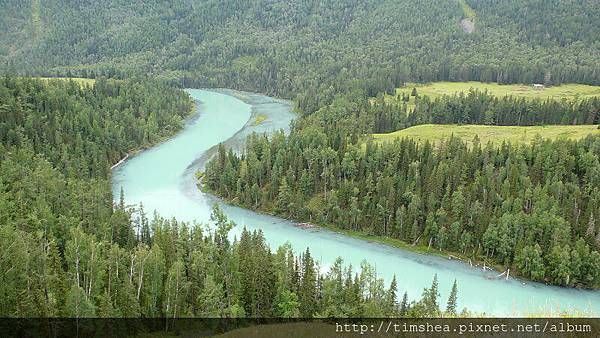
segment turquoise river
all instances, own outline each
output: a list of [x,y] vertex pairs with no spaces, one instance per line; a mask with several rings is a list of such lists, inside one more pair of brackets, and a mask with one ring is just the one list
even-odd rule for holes
[[[219,202],[229,218],[238,223],[231,236],[238,235],[244,226],[250,230],[262,229],[270,246],[274,248],[288,241],[297,252],[303,251],[308,247],[319,262],[323,271],[340,255],[346,263],[358,268],[363,259],[376,266],[377,272],[387,283],[396,274],[401,294],[406,290],[411,299],[420,297],[423,287],[431,284],[433,276],[437,273],[440,284],[441,302],[445,304],[452,282],[456,279],[459,285],[459,307],[467,307],[470,311],[499,316],[517,316],[527,314],[556,314],[562,311],[574,311],[581,316],[597,316],[600,312],[600,292],[555,287],[511,278],[507,280],[493,278],[499,273],[475,268],[461,262],[441,257],[417,254],[389,246],[356,239],[324,229],[304,229],[294,226],[293,222],[225,204],[216,198],[201,192],[196,187],[195,174],[215,151],[215,147],[221,142],[240,150],[247,135],[252,132],[267,132],[280,129],[289,130],[289,123],[295,117],[288,102],[274,99],[262,95],[228,90],[203,90],[189,89],[189,94],[197,101],[197,109],[182,131],[171,139],[129,158],[122,164],[113,169],[113,190],[115,198],[119,198],[119,189],[123,187],[127,204],[143,204],[147,214],[155,210],[162,216],[190,222],[208,223],[212,205]],[[260,115],[266,115],[266,121],[257,125],[253,120]]]

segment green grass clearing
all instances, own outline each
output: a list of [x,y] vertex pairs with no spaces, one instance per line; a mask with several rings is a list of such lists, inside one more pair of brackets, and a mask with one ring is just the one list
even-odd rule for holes
[[74,81],[78,83],[82,86],[87,86],[85,85],[93,86],[96,80],[95,79],[83,78],[75,78],[59,77],[53,78],[55,77],[49,78],[51,77],[39,77],[38,79],[42,80],[53,81],[66,81],[70,80]]
[[500,144],[504,141],[515,144],[519,143],[524,144],[528,144],[538,135],[546,139],[569,139],[574,140],[583,138],[590,134],[600,134],[600,130],[597,125],[580,125],[574,126],[570,125],[532,126],[498,126],[476,125],[449,125],[428,124],[416,126],[395,132],[384,134],[373,134],[373,139],[377,142],[388,142],[398,138],[411,138],[420,142],[428,141],[436,143],[453,135],[471,144],[476,134],[478,136],[482,145],[492,142],[494,144]]
[[406,93],[410,94],[415,87],[419,96],[426,95],[433,98],[445,95],[453,95],[461,92],[466,93],[471,89],[476,89],[480,91],[486,91],[492,95],[501,97],[506,96],[513,96],[529,98],[537,98],[544,99],[549,97],[558,99],[567,98],[567,99],[600,96],[600,86],[594,86],[579,84],[565,84],[558,86],[552,86],[541,89],[535,89],[533,85],[519,84],[502,85],[495,83],[485,83],[472,81],[470,82],[439,82],[428,84],[420,84],[410,83],[405,87],[396,89],[397,94]]
[[409,95],[409,100],[406,105],[409,111],[415,108],[415,97],[410,96],[414,87],[417,91],[418,96],[427,96],[432,99],[445,95],[453,95],[461,93],[467,93],[472,89],[482,91],[486,91],[491,95],[499,97],[509,96],[522,97],[529,99],[544,99],[548,98],[559,99],[579,99],[600,96],[600,86],[594,86],[579,84],[565,84],[558,86],[552,86],[541,89],[534,88],[532,84],[518,84],[502,85],[495,83],[487,83],[472,81],[468,82],[437,82],[425,84],[415,83],[407,83],[406,86],[396,89],[396,96],[385,95],[384,100],[389,103],[394,102],[399,102],[403,95]]

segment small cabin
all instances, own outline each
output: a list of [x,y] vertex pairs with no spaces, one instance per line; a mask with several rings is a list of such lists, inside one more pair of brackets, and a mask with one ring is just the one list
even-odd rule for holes
[[538,89],[540,90],[545,88],[546,87],[542,84],[533,84],[534,89]]

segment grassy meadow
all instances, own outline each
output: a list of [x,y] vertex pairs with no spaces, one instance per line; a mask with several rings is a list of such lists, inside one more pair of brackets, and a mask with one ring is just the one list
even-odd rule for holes
[[596,96],[600,96],[600,86],[595,86],[579,84],[565,84],[558,86],[551,86],[540,89],[533,88],[533,85],[519,84],[505,84],[474,82],[439,82],[427,84],[422,84],[408,83],[405,87],[396,89],[397,94],[408,93],[409,95],[414,87],[419,95],[425,95],[433,98],[445,95],[452,95],[462,92],[466,93],[471,89],[476,89],[482,91],[486,91],[492,95],[501,97],[510,95],[519,97],[544,99],[549,97],[557,99],[565,98],[569,99],[574,98],[580,98]]
[[386,94],[385,99],[388,102],[396,101],[398,97],[408,94],[410,98],[407,105],[408,110],[414,109],[415,103],[415,97],[409,95],[415,87],[419,96],[427,96],[433,99],[445,95],[452,95],[460,93],[468,93],[472,88],[481,91],[487,91],[489,94],[500,97],[508,96],[523,97],[529,99],[544,99],[548,98],[561,99],[576,99],[600,96],[600,86],[595,86],[579,84],[565,84],[558,86],[552,86],[541,89],[534,88],[533,85],[521,84],[507,84],[487,83],[472,81],[467,82],[439,82],[423,84],[419,83],[407,83],[406,86],[396,89],[396,97]]
[[475,136],[478,136],[482,145],[492,142],[494,144],[500,144],[505,141],[515,144],[517,143],[528,144],[538,135],[546,139],[580,139],[585,137],[590,134],[600,134],[600,130],[597,125],[575,125],[527,126],[498,126],[476,125],[447,125],[425,124],[390,133],[382,134],[373,134],[372,137],[377,142],[385,142],[392,141],[397,138],[403,138],[407,137],[420,141],[429,141],[435,143],[454,135],[471,144]]
[[83,86],[89,85],[90,86],[94,85],[95,81],[95,79],[85,78],[79,78],[73,77],[69,78],[65,77],[41,77],[38,79],[42,80],[51,81],[62,81],[71,80],[76,82]]

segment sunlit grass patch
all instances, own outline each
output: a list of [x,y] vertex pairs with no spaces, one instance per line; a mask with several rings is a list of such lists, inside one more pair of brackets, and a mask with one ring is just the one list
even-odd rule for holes
[[96,79],[71,77],[72,78],[64,77],[42,77],[38,78],[41,80],[54,81],[66,81],[71,80],[78,83],[82,86],[93,86],[96,80],[94,80]]
[[495,144],[500,144],[505,141],[515,144],[517,143],[528,144],[538,135],[546,139],[569,139],[573,140],[583,138],[591,134],[600,134],[600,131],[596,125],[575,125],[527,126],[499,126],[477,125],[451,125],[425,124],[390,133],[382,134],[373,134],[373,139],[378,142],[394,141],[394,139],[407,137],[419,141],[429,141],[435,143],[448,138],[453,135],[460,138],[471,145],[476,135],[477,135],[482,145],[491,142]]

